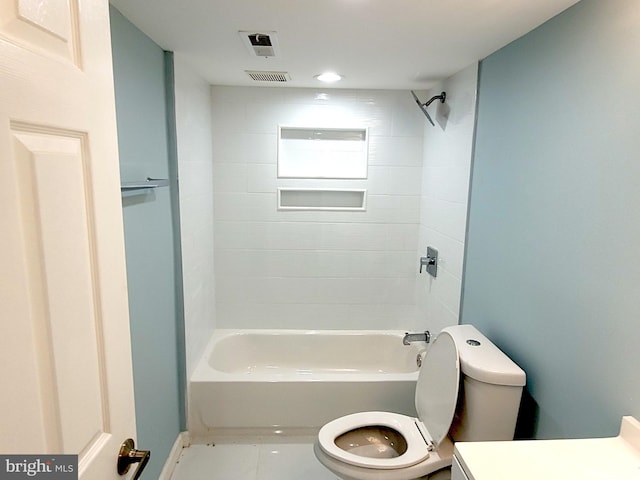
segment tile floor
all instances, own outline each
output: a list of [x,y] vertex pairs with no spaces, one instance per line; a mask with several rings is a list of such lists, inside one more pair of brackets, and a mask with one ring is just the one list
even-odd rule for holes
[[271,444],[219,444],[214,446],[204,445],[193,445],[183,450],[179,461],[171,478],[173,480],[309,480],[337,480],[335,476],[318,462],[313,452],[313,447],[311,443]]

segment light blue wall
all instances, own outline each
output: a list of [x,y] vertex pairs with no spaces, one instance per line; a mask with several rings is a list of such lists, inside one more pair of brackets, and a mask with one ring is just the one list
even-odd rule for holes
[[151,460],[142,477],[149,480],[157,478],[173,444],[184,425],[182,372],[184,355],[180,274],[176,259],[177,215],[175,204],[176,192],[173,132],[171,77],[166,78],[166,68],[171,66],[171,58],[112,7],[111,22],[119,149],[122,181],[133,181],[147,178],[172,178],[171,186],[156,189],[148,193],[123,194],[123,204],[135,391],[138,448],[151,449]]
[[616,434],[622,414],[640,415],[640,344],[640,5],[637,0],[585,0],[484,60],[481,64],[478,117],[470,205],[462,315],[462,323],[473,323],[493,339],[527,371],[529,389],[538,406],[537,438],[609,435]]

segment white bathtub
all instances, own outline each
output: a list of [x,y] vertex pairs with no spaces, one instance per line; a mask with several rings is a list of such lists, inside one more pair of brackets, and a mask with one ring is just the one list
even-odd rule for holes
[[189,429],[193,438],[215,438],[216,433],[224,434],[235,430],[276,431],[316,430],[332,419],[354,412],[370,410],[383,410],[415,415],[414,394],[417,371],[416,357],[425,349],[426,344],[419,342],[406,347],[402,343],[403,331],[314,331],[292,330],[216,330],[190,380],[189,397]]

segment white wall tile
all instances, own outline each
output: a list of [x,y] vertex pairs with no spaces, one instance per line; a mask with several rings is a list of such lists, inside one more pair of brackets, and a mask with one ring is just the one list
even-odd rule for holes
[[222,231],[217,237],[216,248],[235,248],[281,250],[298,250],[302,249],[323,250],[368,251],[414,251],[417,240],[417,224],[389,224],[365,223],[279,222],[226,222],[224,226],[217,229]]
[[415,223],[419,217],[420,205],[420,196],[378,195],[369,195],[367,201],[367,208],[369,215],[368,221],[383,223],[406,223],[408,224]]
[[444,166],[425,167],[423,173],[424,177],[423,188],[423,194],[427,197],[433,198],[444,201],[466,205],[468,197],[470,164],[469,163],[465,166],[458,166],[454,165]]
[[247,185],[248,181],[247,176],[247,164],[221,163],[217,163],[214,167],[212,172],[213,180],[213,187],[215,192],[222,193],[243,193],[247,192]]
[[466,204],[455,203],[438,200],[425,197],[422,206],[421,218],[424,222],[424,225],[444,235],[460,241],[464,241],[466,232],[466,222],[467,208]]
[[[358,96],[358,90],[340,89],[306,89],[286,89],[284,92],[284,102],[296,105],[303,104],[313,104],[324,105],[328,104],[349,106],[352,109],[357,107],[360,103]],[[262,91],[259,95],[263,95]]]
[[[257,89],[214,89],[214,117],[218,112],[225,127],[213,140],[214,164],[223,166],[214,170],[215,188],[217,312],[218,324],[223,326],[298,328],[395,328],[411,325],[416,321],[414,274],[420,200],[422,130],[413,137],[403,130],[402,137],[391,137],[396,96],[383,91],[358,98],[360,92],[348,91],[284,90],[282,95]],[[276,179],[276,133],[277,125],[314,126],[366,126],[370,128],[370,144],[381,153],[370,162],[374,167],[367,181]],[[369,193],[367,213],[322,212],[279,212],[274,208],[276,187],[343,188],[348,183],[349,188],[367,188]],[[224,117],[234,103],[240,104],[228,124]],[[246,169],[228,165],[233,163],[246,165]],[[243,128],[234,130],[244,120]]]
[[409,329],[418,322],[419,318],[416,306],[413,302],[405,305],[363,304],[260,304],[254,303],[230,304],[222,301],[218,303],[217,318],[218,323],[221,328],[289,328],[312,329]]
[[328,305],[337,304],[382,304],[386,305],[403,304],[411,304],[415,302],[414,278],[325,278],[295,277],[291,278],[275,277],[266,278],[254,277],[229,277],[217,276],[216,281],[216,294],[227,303],[245,303],[249,302],[263,304],[324,304]]
[[[212,87],[214,205],[216,316],[219,326],[253,328],[412,328],[422,322],[430,306],[428,295],[446,311],[453,306],[461,275],[468,180],[464,173],[470,162],[457,159],[465,149],[459,146],[473,130],[458,131],[443,139],[424,128],[425,120],[406,91],[373,91]],[[369,170],[367,180],[331,180],[277,179],[277,125],[324,127],[369,127]],[[279,187],[320,188],[367,188],[366,212],[277,211],[275,190]],[[418,257],[425,254],[419,241],[441,244],[443,276],[438,287],[426,293],[417,282],[425,280],[417,275]],[[471,88],[469,79],[452,84],[453,91]],[[423,173],[422,162],[427,162],[431,170]],[[444,204],[443,212],[434,210]],[[425,292],[425,299],[415,297]]]
[[247,173],[247,192],[264,193],[270,193],[276,191],[279,184],[276,177],[277,175],[277,168],[276,164],[253,164],[248,166]]
[[[221,103],[215,102],[211,104],[212,113],[211,118],[212,131],[217,133],[226,132],[243,132],[247,123],[246,107],[244,104],[228,103]],[[260,133],[271,133],[269,132],[257,132]]]
[[445,327],[458,324],[459,320],[459,314],[450,310],[437,298],[430,298],[424,309],[424,314],[419,321],[418,324],[417,330],[429,329],[432,334],[437,334]]
[[[466,230],[467,208],[475,114],[475,104],[477,80],[477,65],[472,65],[419,97],[426,99],[443,91],[447,92],[446,104],[451,109],[445,130],[438,123],[433,127],[425,121],[424,156],[421,188],[422,192],[420,218],[419,245],[419,256],[425,256],[427,245],[436,248],[439,253],[439,265],[437,279],[423,274],[417,284],[417,301],[421,314],[419,325],[437,332],[445,326],[458,323]],[[434,104],[430,109],[435,119],[437,108]]]
[[424,116],[417,107],[410,93],[406,92],[402,97],[398,97],[398,102],[394,105],[392,121],[392,136],[418,136],[423,134],[423,127],[425,120]]
[[433,229],[421,228],[420,233],[419,250],[422,256],[426,255],[426,247],[429,245],[438,245],[438,268],[446,270],[452,275],[460,279],[462,279],[464,254],[464,241],[457,240],[447,236]]
[[348,321],[349,315],[349,305],[309,304],[262,304],[254,302],[248,303],[234,303],[219,301],[217,305],[217,312],[220,328],[283,328],[318,329],[349,328],[336,326]]
[[423,140],[422,136],[405,137],[371,136],[369,143],[369,165],[374,166],[410,166],[421,167],[423,160],[422,156],[423,144]]
[[213,163],[245,163],[276,164],[276,156],[277,132],[274,132],[263,134],[235,133],[228,133],[221,137],[214,138],[213,143]]
[[370,251],[341,251],[308,249],[310,250],[258,250],[226,249],[221,251],[216,263],[217,275],[224,276],[257,277],[261,278],[278,277],[300,277],[359,278],[400,278],[412,276],[416,265],[414,252]]
[[421,181],[422,167],[416,166],[401,167],[379,166],[370,166],[367,185],[371,195],[420,195],[421,189]]
[[385,103],[374,103],[360,104],[357,119],[358,117],[359,122],[369,128],[369,134],[373,137],[380,136],[389,137],[393,137],[393,106]]
[[214,237],[213,230],[214,226],[212,206],[213,195],[212,168],[212,119],[210,107],[211,91],[208,84],[189,68],[178,53],[174,56],[175,76],[176,125],[179,175],[180,180],[181,240],[183,263],[183,279],[187,376],[191,373],[200,357],[209,337],[216,325],[215,318],[214,264],[212,248]]

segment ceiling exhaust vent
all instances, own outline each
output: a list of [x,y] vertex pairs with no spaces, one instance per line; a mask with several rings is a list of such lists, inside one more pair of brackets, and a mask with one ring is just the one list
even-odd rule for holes
[[279,50],[276,32],[272,31],[254,32],[256,31],[238,31],[241,37],[250,54],[257,57],[274,57],[279,55]]
[[286,72],[262,71],[245,71],[254,81],[263,82],[286,82],[291,80],[290,75]]

